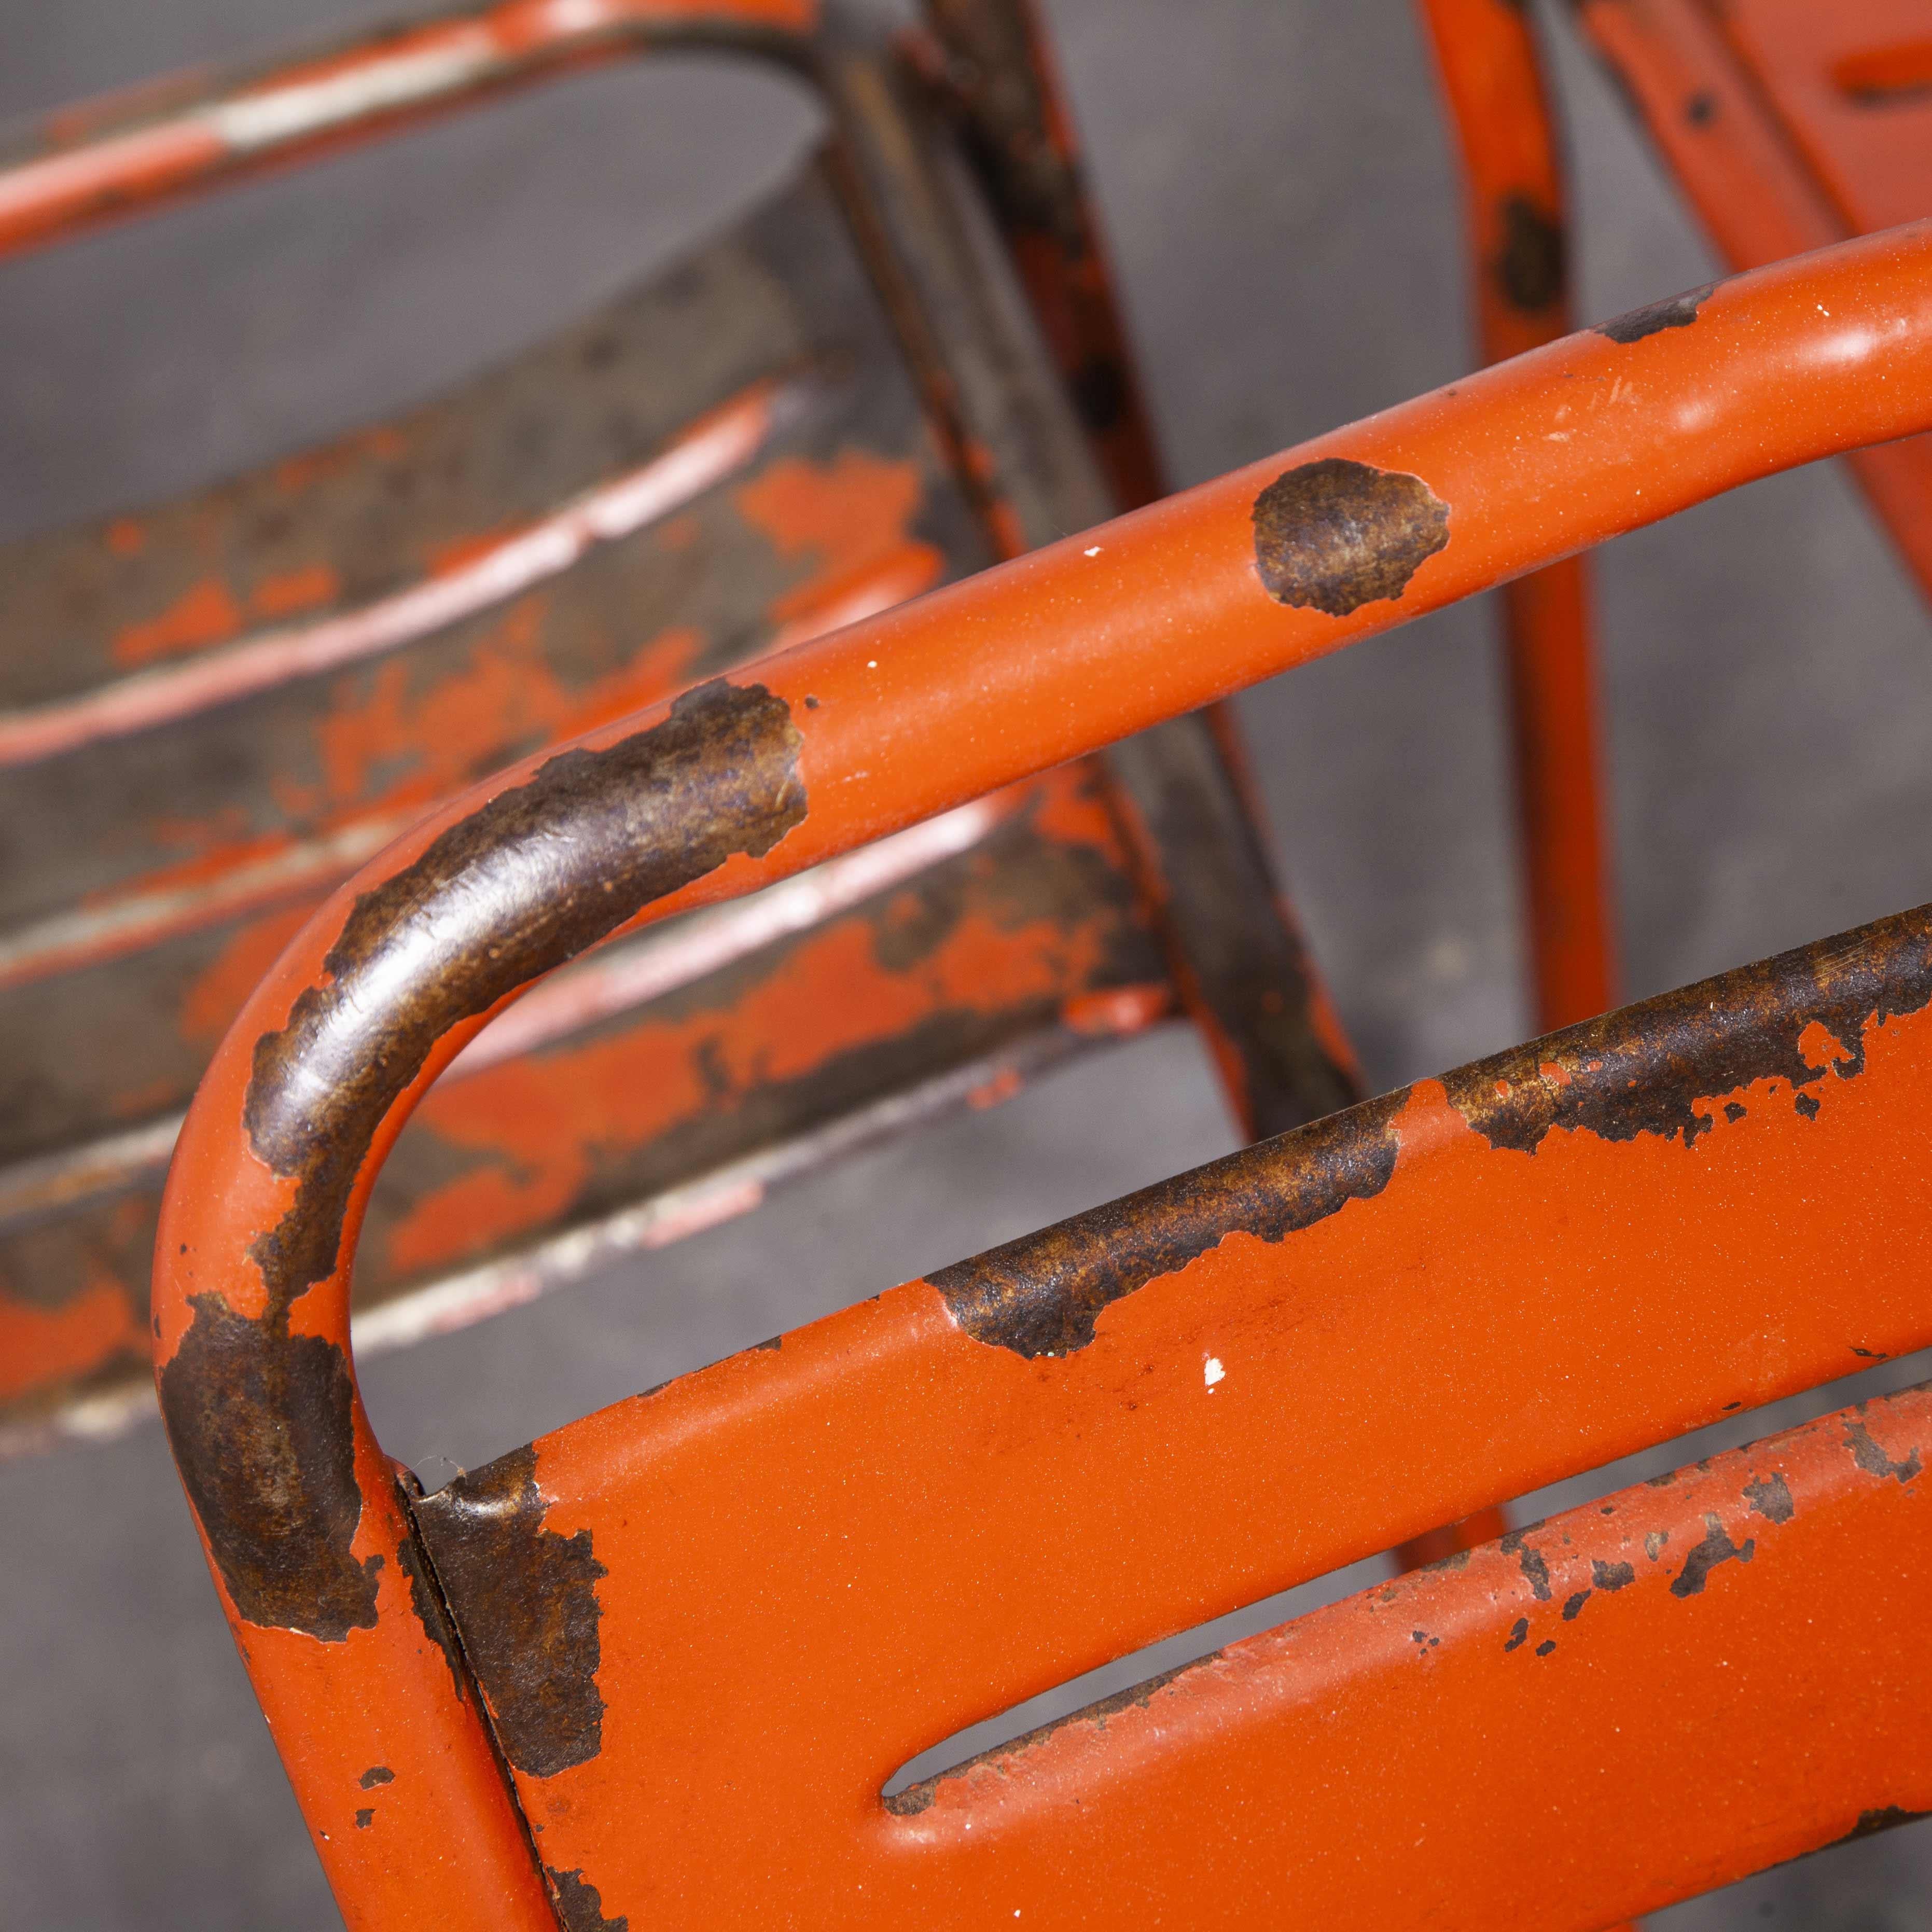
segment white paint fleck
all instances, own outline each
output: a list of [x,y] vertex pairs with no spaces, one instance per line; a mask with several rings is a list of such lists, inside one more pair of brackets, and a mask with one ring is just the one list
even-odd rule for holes
[[1096,545],[1086,549],[1083,553],[1085,556],[1090,558],[1102,554],[1102,547]]
[[878,660],[868,660],[867,668],[874,669],[878,668]]
[[1217,1358],[1210,1355],[1205,1358],[1204,1370],[1204,1384],[1210,1390],[1224,1378],[1226,1372],[1223,1364]]

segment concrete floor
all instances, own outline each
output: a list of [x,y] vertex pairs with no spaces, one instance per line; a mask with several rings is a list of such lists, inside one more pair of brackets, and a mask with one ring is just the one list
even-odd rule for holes
[[[784,173],[813,120],[777,81],[683,62],[600,76],[0,270],[0,532],[25,532],[198,483],[418,397],[590,306]],[[1406,0],[1050,0],[1176,481],[1191,482],[1450,378],[1468,364],[1454,178]],[[1932,896],[1932,664],[1925,617],[1834,470],[1766,483],[1610,548],[1599,568],[1628,991],[1640,996]],[[0,1569],[0,1926],[322,1928],[338,1923],[219,1616],[158,1432],[0,1472],[9,1558]],[[1227,1148],[1230,1132],[1196,1048],[1174,1032],[1061,1076],[1012,1103],[879,1151],[733,1224],[482,1328],[371,1364],[364,1382],[379,1433],[433,1484],[568,1418],[890,1284]],[[1525,1034],[1490,614],[1479,605],[1432,618],[1251,694],[1243,704],[1286,872],[1376,1084],[1388,1085],[1493,1049]],[[0,112],[25,113],[166,68],[367,23],[380,10],[352,0],[66,0],[57,8],[4,0]],[[1602,84],[1552,21],[1580,180],[1582,310],[1602,316],[1707,278],[1711,266]],[[1932,1928],[1932,1838],[1923,1825],[1790,1868],[1652,1920],[1672,1932],[1780,1924],[1858,1932]]]

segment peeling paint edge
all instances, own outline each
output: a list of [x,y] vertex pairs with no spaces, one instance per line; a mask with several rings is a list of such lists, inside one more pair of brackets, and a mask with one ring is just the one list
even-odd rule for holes
[[[1116,1033],[1054,1024],[1002,1049],[844,1117],[824,1129],[716,1170],[642,1202],[572,1228],[468,1270],[430,1282],[352,1317],[352,1345],[357,1360],[462,1328],[582,1280],[600,1269],[752,1211],[773,1190],[823,1166],[966,1106],[976,1091],[1004,1091],[1016,1076],[1022,1083],[1105,1046]],[[146,1377],[76,1397],[44,1414],[0,1425],[0,1462],[68,1444],[108,1442],[158,1416],[152,1383]]]

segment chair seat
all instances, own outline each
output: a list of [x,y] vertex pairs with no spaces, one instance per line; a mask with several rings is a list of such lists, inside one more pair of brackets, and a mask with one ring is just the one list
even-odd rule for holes
[[[148,1411],[148,1264],[163,1177],[179,1115],[229,1019],[284,943],[338,880],[439,799],[503,764],[800,637],[864,616],[989,560],[978,529],[938,451],[818,166],[734,230],[572,329],[412,414],[177,502],[14,544],[0,555],[0,622],[13,644],[0,679],[0,1444],[23,1446],[65,1427],[94,1430]],[[630,1246],[707,1223],[857,1138],[924,1111],[1010,1092],[1033,1068],[1168,1011],[1168,976],[1129,879],[1127,856],[1090,764],[1035,782],[846,868],[578,968],[457,1071],[410,1127],[374,1199],[358,1304],[370,1346],[470,1319]]]

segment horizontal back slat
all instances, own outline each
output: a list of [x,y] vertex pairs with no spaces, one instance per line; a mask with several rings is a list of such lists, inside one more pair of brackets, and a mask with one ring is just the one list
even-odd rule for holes
[[[854,1923],[952,1910],[951,1869],[883,1824],[878,1793],[895,1768],[941,1738],[1120,1655],[1497,1501],[1932,1340],[1924,1083],[1932,1062],[1932,910],[1920,910],[1648,1003],[1370,1103],[907,1287],[572,1426],[456,1484],[422,1508],[422,1522],[549,1864],[593,1878],[610,1912],[650,1918],[689,1908],[757,1923],[789,1895],[850,1898]],[[1110,1852],[1124,1857],[1163,1826],[1156,1804],[1124,1805]]]

